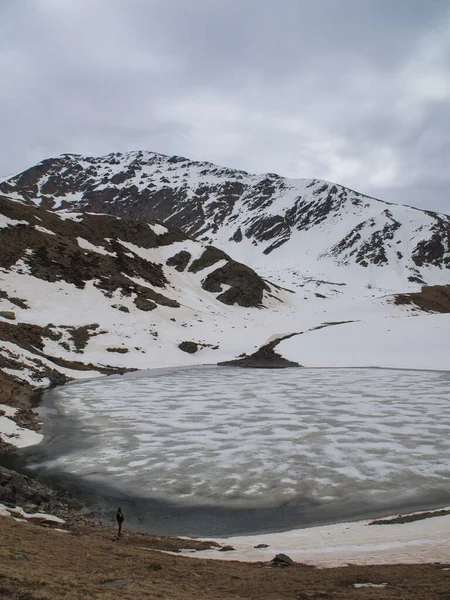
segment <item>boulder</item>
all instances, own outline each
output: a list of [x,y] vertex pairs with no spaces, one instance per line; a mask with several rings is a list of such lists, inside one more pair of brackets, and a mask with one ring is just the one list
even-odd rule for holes
[[294,561],[288,556],[286,554],[280,553],[275,556],[270,563],[271,565],[284,567],[293,565]]

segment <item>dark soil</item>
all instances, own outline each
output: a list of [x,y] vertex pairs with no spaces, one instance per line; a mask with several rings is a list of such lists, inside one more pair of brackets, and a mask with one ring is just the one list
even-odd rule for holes
[[449,313],[450,311],[450,285],[434,286],[426,286],[422,287],[421,291],[416,293],[402,294],[395,296],[394,304],[401,305],[413,305],[426,312]]

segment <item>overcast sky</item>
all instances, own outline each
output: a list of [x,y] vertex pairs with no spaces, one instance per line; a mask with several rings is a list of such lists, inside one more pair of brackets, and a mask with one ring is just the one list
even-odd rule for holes
[[143,149],[204,160],[253,172],[275,172],[289,177],[324,178],[386,200],[450,212],[450,0],[0,0],[0,176],[20,171],[45,158],[66,152],[99,155],[111,152]]

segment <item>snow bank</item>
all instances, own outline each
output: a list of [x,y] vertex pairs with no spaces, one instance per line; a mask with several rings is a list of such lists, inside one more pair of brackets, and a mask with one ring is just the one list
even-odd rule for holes
[[29,513],[25,511],[21,507],[17,507],[12,508],[0,503],[0,515],[5,517],[12,516],[15,518],[22,520],[43,520],[61,524],[66,522],[62,519],[53,515],[48,514],[39,512],[35,513]]
[[[11,419],[6,416],[0,416],[0,439],[4,442],[14,445],[18,448],[22,448],[37,444],[41,442],[44,436],[34,431],[20,427]],[[0,408],[4,405],[0,405]]]
[[367,319],[363,322],[348,323],[308,332],[281,342],[277,347],[277,352],[289,360],[296,361],[304,366],[339,367],[375,367],[432,370],[450,370],[449,342],[450,338],[450,314],[426,314],[428,315]]
[[22,448],[37,444],[41,442],[44,436],[32,430],[23,428],[17,425],[13,419],[18,409],[4,404],[0,404],[0,409],[4,414],[4,416],[0,416],[0,440],[13,445],[19,448]]
[[[249,562],[270,561],[277,553],[285,553],[296,562],[323,567],[336,567],[350,564],[367,565],[371,564],[440,563],[450,562],[450,515],[444,515],[402,524],[378,525],[369,525],[369,521],[351,522],[255,536],[214,539],[220,544],[233,546],[235,551],[221,552],[217,549],[212,549],[193,554],[191,550],[181,552],[198,557],[225,560],[235,560]],[[254,548],[260,544],[269,544],[268,548]]]

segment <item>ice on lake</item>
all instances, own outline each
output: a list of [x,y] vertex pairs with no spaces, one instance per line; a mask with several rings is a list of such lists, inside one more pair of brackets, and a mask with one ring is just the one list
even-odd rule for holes
[[[300,499],[323,504],[359,498],[381,503],[447,489],[450,479],[450,373],[372,369],[306,369],[264,370],[206,367],[190,369],[157,371],[117,378],[100,379],[66,386],[50,394],[56,413],[52,417],[56,432],[64,431],[47,446],[46,455],[34,458],[41,468],[78,475],[93,482],[103,483],[136,496],[188,504],[233,507],[272,507]],[[69,417],[71,427],[62,427]]]

